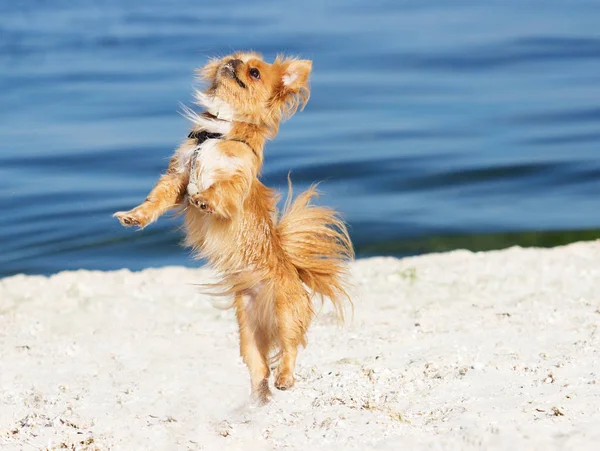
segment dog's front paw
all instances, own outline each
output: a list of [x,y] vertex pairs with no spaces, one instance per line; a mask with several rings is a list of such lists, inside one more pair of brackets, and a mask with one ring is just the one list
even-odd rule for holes
[[143,228],[150,222],[148,218],[143,214],[140,211],[133,210],[126,212],[117,212],[112,216],[117,218],[121,224],[126,227],[136,227]]
[[197,194],[189,197],[189,203],[196,208],[206,213],[210,214],[214,213],[214,208],[211,201],[201,194]]

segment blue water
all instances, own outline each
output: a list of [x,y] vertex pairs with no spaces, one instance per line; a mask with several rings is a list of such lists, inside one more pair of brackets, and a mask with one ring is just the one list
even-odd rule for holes
[[79,268],[106,269],[195,264],[181,246],[178,220],[165,218],[140,233],[121,228],[110,214],[133,207],[143,200],[189,126],[178,113],[179,102],[189,102],[194,68],[203,64],[208,56],[225,54],[236,49],[256,49],[271,60],[279,51],[314,60],[312,96],[307,108],[282,126],[279,136],[267,146],[264,182],[283,189],[289,169],[298,188],[322,179],[323,202],[344,212],[358,251],[377,245],[384,253],[387,242],[442,236],[507,232],[600,229],[600,1],[507,0],[355,1],[250,2],[241,0],[221,2],[124,0],[1,1],[0,7],[0,274],[46,273]]

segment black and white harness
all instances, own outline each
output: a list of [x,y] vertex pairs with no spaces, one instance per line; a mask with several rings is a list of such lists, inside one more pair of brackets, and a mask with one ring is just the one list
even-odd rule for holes
[[[189,133],[188,138],[196,140],[196,146],[192,156],[190,174],[190,181],[187,187],[187,191],[188,195],[192,196],[199,193],[199,185],[198,183],[196,166],[201,147],[204,142],[210,139],[223,139],[223,134],[219,133],[209,132],[205,130],[196,130]],[[241,139],[230,138],[226,140],[241,142],[250,148],[255,156],[258,158],[258,155],[255,149],[246,141]]]

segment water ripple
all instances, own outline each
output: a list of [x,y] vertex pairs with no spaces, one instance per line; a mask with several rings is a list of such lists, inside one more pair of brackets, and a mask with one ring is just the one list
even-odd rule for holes
[[236,0],[199,6],[183,0],[162,3],[110,0],[22,0],[0,3],[0,219],[0,276],[19,272],[46,273],[82,267],[106,269],[194,263],[179,245],[181,220],[166,218],[138,233],[121,228],[110,214],[141,202],[167,164],[170,155],[189,127],[177,113],[178,101],[189,102],[193,70],[210,56],[224,54],[238,48],[254,48],[271,60],[279,51],[313,59],[312,97],[305,110],[283,126],[277,139],[267,145],[263,182],[285,192],[289,171],[297,191],[321,180],[322,202],[343,211],[360,255],[379,253],[407,254],[462,247],[477,248],[518,243],[543,245],[596,237],[600,219],[596,196],[600,189],[600,107],[600,38],[597,21],[600,7],[593,2],[546,2],[543,9],[534,0],[486,2],[472,0],[419,2],[348,0],[255,3]]

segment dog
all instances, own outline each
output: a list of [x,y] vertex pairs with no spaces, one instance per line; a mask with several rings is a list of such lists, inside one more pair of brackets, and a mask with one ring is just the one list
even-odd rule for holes
[[185,114],[193,124],[191,132],[175,152],[168,167],[142,204],[129,211],[114,213],[122,225],[144,228],[170,209],[179,208],[185,215],[185,242],[199,258],[205,258],[221,277],[220,283],[210,285],[219,293],[232,296],[239,328],[240,353],[250,372],[252,397],[261,404],[267,403],[272,395],[269,387],[270,363],[278,362],[274,384],[280,390],[290,389],[295,383],[294,375],[298,346],[306,346],[306,332],[315,315],[313,298],[330,299],[339,317],[343,319],[345,307],[352,305],[347,286],[348,263],[353,257],[353,248],[346,226],[336,211],[310,203],[318,194],[314,185],[293,200],[291,182],[286,204],[281,214],[276,210],[277,194],[259,181],[266,140],[274,138],[282,121],[290,117],[308,101],[310,95],[309,80],[312,68],[312,61],[278,56],[271,65],[255,52],[238,52],[223,58],[212,59],[198,72],[206,87],[195,92],[196,103],[205,109],[202,114],[184,107]]

